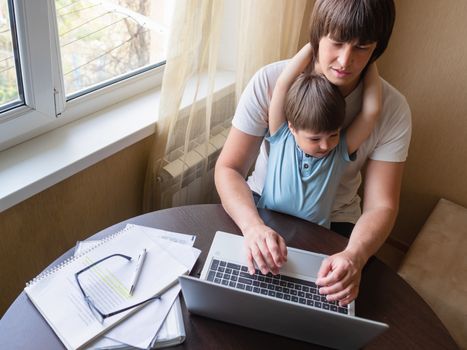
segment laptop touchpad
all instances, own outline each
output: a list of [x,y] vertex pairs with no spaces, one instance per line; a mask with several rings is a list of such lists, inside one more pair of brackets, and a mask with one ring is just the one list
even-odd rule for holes
[[280,273],[285,274],[291,274],[298,275],[306,277],[311,278],[315,280],[322,262],[326,255],[303,251],[288,247],[288,260],[286,264],[281,269]]

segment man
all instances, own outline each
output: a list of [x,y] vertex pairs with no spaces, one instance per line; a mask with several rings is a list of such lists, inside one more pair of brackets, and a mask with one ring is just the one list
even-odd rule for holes
[[[404,96],[383,80],[383,101],[380,119],[370,136],[358,150],[356,161],[349,165],[341,181],[333,208],[331,229],[350,237],[347,247],[342,251],[325,259],[318,274],[317,283],[320,287],[320,293],[325,294],[328,300],[339,300],[341,305],[346,305],[357,298],[362,269],[369,258],[381,247],[393,226],[398,211],[400,191],[403,169],[409,146],[411,129],[410,110]],[[269,149],[263,139],[267,131],[268,106],[276,80],[285,66],[285,62],[276,62],[259,70],[244,91],[233,120],[233,125],[217,163],[215,174],[216,186],[225,209],[240,228],[244,236],[250,272],[254,269],[253,261],[263,273],[271,272],[277,273],[287,257],[285,242],[279,234],[264,224],[257,211],[252,193],[260,195],[263,187]],[[361,109],[362,77],[369,63],[373,62],[384,52],[391,34],[395,17],[394,0],[316,0],[311,19],[310,41],[313,51],[313,69],[338,87],[346,101],[346,117],[344,128]],[[361,181],[360,170],[366,160],[366,171],[363,189],[364,197],[362,214],[357,191]],[[255,165],[255,170],[246,183],[245,179],[261,145],[261,150]]]

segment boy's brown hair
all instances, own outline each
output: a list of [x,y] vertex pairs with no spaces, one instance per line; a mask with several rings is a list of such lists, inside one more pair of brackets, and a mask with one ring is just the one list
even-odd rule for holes
[[287,93],[284,109],[286,118],[294,129],[299,130],[309,130],[317,133],[324,132],[330,132],[338,130],[342,126],[345,116],[345,102],[344,98],[337,87],[331,83],[322,75],[306,73],[302,73],[294,82]]
[[340,42],[350,42],[356,39],[359,44],[368,44],[376,41],[377,45],[368,63],[373,62],[385,51],[393,29],[395,18],[395,6],[393,0],[316,0],[311,16],[310,39],[314,59],[316,62],[318,53],[319,43],[322,37],[329,35],[333,39]]

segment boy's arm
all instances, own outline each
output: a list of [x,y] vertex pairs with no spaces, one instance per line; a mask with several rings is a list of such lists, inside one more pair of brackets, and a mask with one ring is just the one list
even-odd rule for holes
[[363,81],[363,98],[362,109],[349,126],[346,133],[346,141],[349,155],[350,154],[354,153],[363,142],[368,138],[374,127],[379,117],[382,107],[382,87],[376,64],[372,63],[368,68]]
[[285,121],[284,109],[287,92],[294,81],[310,62],[311,60],[311,45],[307,44],[296,54],[286,66],[284,70],[279,77],[276,83],[273,93],[269,109],[269,129],[270,135],[273,135]]

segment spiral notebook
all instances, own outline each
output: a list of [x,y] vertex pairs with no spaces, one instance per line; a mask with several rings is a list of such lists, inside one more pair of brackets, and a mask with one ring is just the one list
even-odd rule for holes
[[[25,292],[42,315],[63,343],[67,349],[79,349],[136,311],[138,307],[105,319],[102,324],[96,320],[84,299],[75,280],[74,274],[98,259],[117,253],[123,254],[133,257],[132,262],[124,263],[118,260],[119,267],[111,268],[112,272],[99,270],[95,275],[97,288],[96,295],[100,295],[103,299],[101,303],[115,309],[120,309],[164,292],[177,282],[177,277],[188,272],[187,268],[174,258],[159,245],[148,237],[135,226],[127,227],[103,240],[95,247],[78,256],[72,258],[38,276],[26,285]],[[146,260],[133,295],[129,295],[128,291],[134,271],[136,258],[143,249],[147,250]]]

